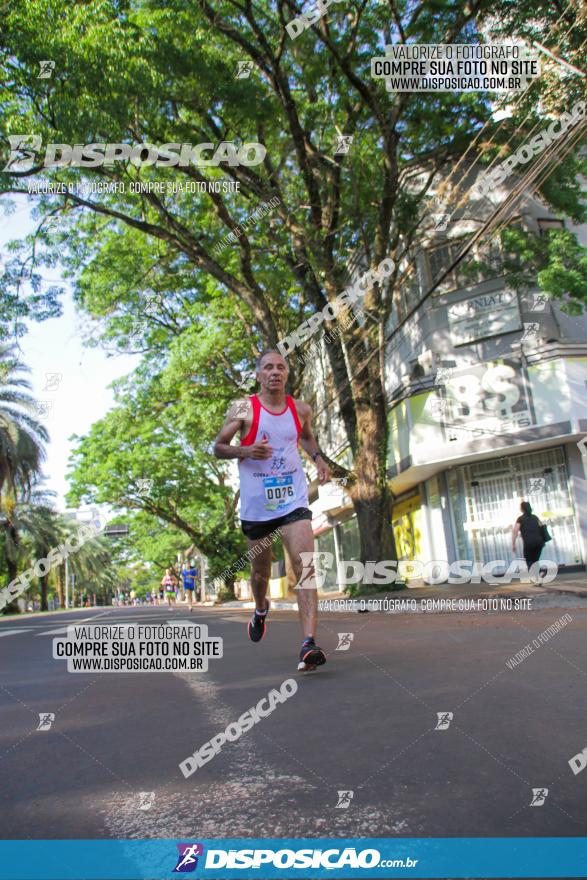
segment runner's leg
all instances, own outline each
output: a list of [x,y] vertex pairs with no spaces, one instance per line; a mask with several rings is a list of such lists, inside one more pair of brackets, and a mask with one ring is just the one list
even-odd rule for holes
[[266,607],[266,598],[270,576],[272,555],[272,548],[271,544],[267,544],[265,539],[254,540],[248,539],[249,554],[251,558],[251,587],[256,604],[256,610],[263,611]]
[[[314,553],[314,538],[310,520],[302,520],[295,522],[289,523],[281,527],[281,534],[284,546],[290,560],[297,582],[296,593],[303,638],[311,637],[315,638],[317,625],[317,591],[313,563],[305,567],[299,553]],[[304,574],[303,583],[299,584],[302,574]]]

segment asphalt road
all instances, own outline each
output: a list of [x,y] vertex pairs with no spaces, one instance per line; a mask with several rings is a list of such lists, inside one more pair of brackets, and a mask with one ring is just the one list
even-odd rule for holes
[[[246,639],[247,613],[204,608],[190,615],[224,640],[224,658],[212,661],[208,672],[73,674],[51,656],[52,638],[72,620],[154,622],[190,618],[185,609],[147,608],[94,609],[0,623],[0,822],[3,838],[295,837],[314,836],[584,836],[587,828],[587,772],[574,775],[568,761],[587,746],[585,691],[587,671],[587,607],[579,606],[508,613],[412,614],[323,614],[319,642],[328,653],[328,664],[315,673],[296,673],[299,638],[297,616],[291,611],[273,611],[265,640],[256,646]],[[186,780],[180,772],[179,763],[287,678],[298,681],[298,692]],[[567,612],[572,621],[511,670],[505,662]],[[339,631],[355,634],[349,650],[336,650]],[[532,789],[549,789],[543,806],[531,806]],[[37,730],[40,712],[56,715],[50,730]],[[448,729],[436,730],[438,713],[454,713]],[[337,807],[339,790],[354,792],[347,808]]]

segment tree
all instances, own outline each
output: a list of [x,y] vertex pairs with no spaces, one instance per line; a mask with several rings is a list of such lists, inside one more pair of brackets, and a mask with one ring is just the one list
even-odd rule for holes
[[137,561],[146,560],[163,570],[175,561],[178,552],[193,543],[198,552],[212,558],[221,570],[239,557],[246,545],[237,527],[234,492],[226,483],[225,474],[213,457],[190,439],[204,436],[205,408],[195,411],[190,407],[189,397],[162,403],[160,382],[155,389],[141,385],[141,395],[120,393],[119,405],[93,426],[88,436],[82,439],[72,457],[71,490],[67,499],[74,505],[83,501],[106,502],[129,512],[124,518],[130,528],[128,545],[131,556]]
[[43,443],[47,441],[48,435],[46,430],[36,417],[36,404],[28,392],[32,386],[22,375],[29,370],[17,361],[12,346],[2,345],[0,349],[0,492],[8,500],[18,492],[26,495],[30,490],[32,482],[39,473],[44,456]]
[[[33,568],[38,561],[50,559],[50,551],[64,545],[69,537],[77,531],[80,524],[59,513],[52,506],[52,492],[33,487],[31,494],[25,498],[12,499],[9,505],[4,500],[4,508],[9,511],[2,525],[2,556],[11,572],[11,580],[17,576],[18,571]],[[114,558],[108,537],[99,536],[85,541],[69,555],[67,563],[79,589],[90,589],[94,592],[106,594],[116,583],[119,560]],[[54,578],[60,605],[64,608],[63,584],[65,568],[65,561],[52,568],[44,566],[45,570],[38,578],[41,611],[48,610],[49,579]],[[6,607],[6,613],[14,612],[18,608],[16,600]]]
[[[24,550],[32,566],[37,560],[46,559],[51,549],[59,545],[64,536],[64,519],[50,505],[50,492],[36,490],[29,500],[15,506],[11,522],[11,528],[18,537],[17,545],[20,550],[21,558]],[[40,606],[42,611],[48,610],[48,586],[50,571],[48,570],[39,577]]]
[[13,346],[0,344],[0,525],[4,539],[4,555],[9,583],[16,577],[19,557],[21,550],[18,505],[30,495],[33,483],[39,474],[44,455],[44,443],[48,438],[47,431],[37,418],[35,402],[29,393],[30,383],[24,377],[27,368],[16,359]]
[[[70,572],[75,578],[75,586],[72,598],[75,599],[75,593],[81,597],[84,593],[101,595],[105,605],[115,589],[119,576],[119,565],[113,557],[110,539],[103,535],[99,535],[85,542],[67,559]],[[73,525],[70,523],[69,530],[74,531]]]
[[[576,80],[561,80],[555,65],[520,99],[505,96],[511,117],[497,122],[489,95],[484,93],[400,94],[390,96],[383,83],[370,77],[370,58],[383,53],[386,42],[473,42],[500,38],[557,39],[561,54],[572,62],[585,38],[585,23],[571,2],[561,14],[557,4],[479,0],[461,4],[445,2],[369,4],[356,0],[334,7],[295,41],[286,33],[285,24],[301,10],[295,0],[271,0],[262,6],[247,1],[104,2],[97,8],[38,0],[7,14],[5,68],[8,78],[2,94],[7,130],[38,131],[45,142],[202,143],[236,139],[261,141],[268,150],[261,166],[227,166],[224,173],[241,185],[240,195],[130,193],[130,183],[159,181],[201,183],[222,173],[211,167],[152,168],[124,162],[81,172],[88,179],[126,185],[125,192],[39,197],[40,213],[61,215],[63,226],[58,242],[41,227],[34,239],[51,260],[58,250],[77,281],[76,296],[83,307],[104,320],[109,339],[128,341],[128,321],[137,316],[149,290],[173,291],[174,297],[150,323],[143,348],[153,376],[165,334],[182,335],[185,299],[201,308],[224,297],[239,320],[248,360],[263,346],[273,346],[313,312],[320,310],[346,286],[348,258],[359,253],[372,269],[392,254],[397,271],[365,294],[365,306],[376,319],[362,329],[355,324],[327,347],[332,373],[328,406],[341,414],[352,452],[355,478],[349,488],[359,521],[362,559],[393,558],[390,494],[386,478],[387,414],[384,378],[384,343],[390,324],[398,326],[398,306],[410,255],[428,241],[430,195],[464,156],[472,169],[504,148],[512,134],[522,140],[539,118],[540,105],[560,111],[581,94]],[[573,154],[539,184],[539,193],[546,203],[580,223],[585,219],[577,179],[586,162]],[[238,238],[238,244],[214,255],[214,245],[262,200],[281,199],[271,215]],[[573,237],[562,269],[582,281],[567,288],[578,308],[585,300],[583,251]],[[534,254],[541,283],[549,285],[561,252]],[[7,191],[23,191],[27,180],[42,172],[40,163],[7,176]],[[56,75],[50,80],[31,80],[29,69],[46,56],[56,58]],[[212,356],[213,366],[225,371],[227,392],[236,362],[219,349]],[[44,175],[70,184],[79,179],[80,170],[61,168]],[[338,133],[355,138],[348,154],[334,155]],[[249,79],[234,78],[238,60],[252,61],[253,73]],[[204,317],[193,332],[198,343],[209,339],[210,325]],[[211,389],[201,381],[195,397],[205,401]],[[497,217],[483,217],[483,230],[490,235]],[[447,189],[449,199],[462,197],[458,185]],[[218,428],[208,424],[202,448]],[[558,275],[554,295],[559,296],[563,283]],[[293,389],[297,389],[300,375],[293,370]]]

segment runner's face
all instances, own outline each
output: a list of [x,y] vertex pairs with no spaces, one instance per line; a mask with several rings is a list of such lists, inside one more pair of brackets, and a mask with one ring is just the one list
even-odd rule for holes
[[284,390],[289,371],[285,359],[276,353],[271,353],[264,357],[257,375],[262,389],[271,392],[281,391]]

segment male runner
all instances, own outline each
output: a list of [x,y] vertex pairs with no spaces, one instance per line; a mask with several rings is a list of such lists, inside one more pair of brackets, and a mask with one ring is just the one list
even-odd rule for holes
[[[313,568],[303,566],[300,553],[314,553],[314,543],[308,499],[307,483],[298,449],[298,442],[316,464],[320,484],[330,480],[329,469],[320,452],[311,427],[311,407],[306,403],[284,393],[289,371],[286,360],[275,350],[266,350],[257,359],[257,377],[261,387],[261,392],[232,405],[214,445],[214,454],[221,459],[237,458],[239,462],[241,517],[242,530],[247,538],[250,552],[253,548],[251,585],[257,607],[247,628],[252,642],[259,642],[265,633],[269,603],[266,598],[272,558],[272,547],[261,540],[279,529],[298,584],[303,573],[308,576],[298,588],[298,606],[303,639],[298,666],[298,670],[312,670],[326,662],[324,652],[315,643],[317,619],[317,592]],[[235,446],[230,442],[239,430],[241,445]]]
[[191,614],[193,608],[193,599],[195,587],[195,582],[197,574],[197,571],[192,562],[189,566],[185,565],[181,573],[185,595],[188,602]]

